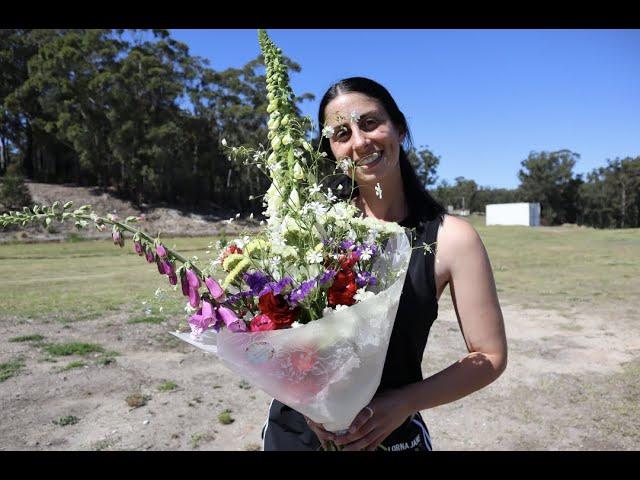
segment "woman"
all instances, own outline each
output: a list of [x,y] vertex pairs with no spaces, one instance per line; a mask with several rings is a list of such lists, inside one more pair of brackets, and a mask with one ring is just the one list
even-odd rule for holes
[[[264,450],[314,450],[325,447],[330,440],[344,450],[432,450],[431,439],[419,411],[458,400],[493,382],[505,369],[507,362],[507,346],[502,315],[489,260],[482,242],[474,228],[466,221],[444,214],[444,209],[421,186],[402,146],[410,138],[406,119],[387,90],[375,81],[355,76],[336,83],[324,94],[319,109],[319,125],[324,126],[322,146],[330,159],[339,162],[354,162],[356,188],[352,201],[367,215],[414,229],[416,245],[435,243],[434,254],[425,254],[420,248],[413,251],[389,345],[380,385],[373,399],[355,418],[347,434],[336,436],[276,399],[272,402],[267,422],[263,430]],[[448,283],[457,317],[469,354],[449,367],[427,378],[422,377],[421,362],[430,328],[437,315],[437,301]]]

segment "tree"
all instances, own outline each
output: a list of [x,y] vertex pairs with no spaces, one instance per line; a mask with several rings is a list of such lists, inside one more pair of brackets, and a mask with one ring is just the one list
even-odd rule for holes
[[531,152],[527,158],[521,162],[523,168],[519,170],[518,175],[521,183],[519,187],[524,201],[529,202],[539,202],[541,206],[541,216],[547,224],[560,224],[572,219],[575,221],[575,206],[578,200],[577,195],[580,180],[574,178],[572,170],[580,155],[565,149],[553,152]]
[[436,184],[437,178],[436,172],[441,158],[435,154],[425,146],[421,146],[419,150],[411,147],[407,152],[407,156],[411,164],[414,168],[419,179],[425,187]]

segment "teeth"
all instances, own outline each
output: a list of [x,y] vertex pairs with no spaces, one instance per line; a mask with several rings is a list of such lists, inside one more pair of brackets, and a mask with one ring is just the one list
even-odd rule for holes
[[367,165],[371,163],[377,161],[380,156],[380,152],[375,152],[367,157],[363,160],[359,162],[359,165],[362,166]]

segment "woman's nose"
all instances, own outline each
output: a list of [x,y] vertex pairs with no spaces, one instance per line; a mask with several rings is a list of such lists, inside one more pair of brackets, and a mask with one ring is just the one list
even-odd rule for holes
[[352,129],[352,137],[353,141],[352,146],[356,151],[365,149],[370,142],[366,136],[358,127]]

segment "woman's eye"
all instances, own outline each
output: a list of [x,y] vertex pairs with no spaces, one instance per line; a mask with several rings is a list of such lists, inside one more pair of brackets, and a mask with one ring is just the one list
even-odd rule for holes
[[376,127],[378,123],[376,119],[372,118],[366,118],[364,122],[364,127],[368,129],[371,129]]

